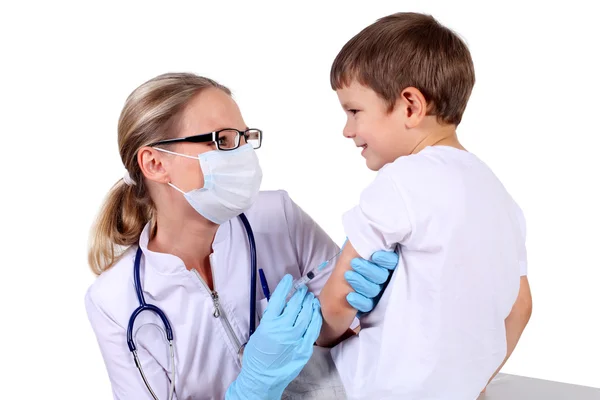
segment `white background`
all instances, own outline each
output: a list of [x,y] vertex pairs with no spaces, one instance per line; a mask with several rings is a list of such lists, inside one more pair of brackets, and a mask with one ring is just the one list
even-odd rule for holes
[[532,319],[504,372],[600,387],[600,263],[598,258],[600,217],[598,95],[600,91],[598,53],[600,33],[592,6],[575,0],[553,6],[522,1],[480,5],[457,2],[319,2],[315,3],[253,2],[125,2],[118,4],[52,1],[0,5],[1,220],[0,333],[2,351],[1,398],[41,398],[106,399],[112,397],[102,358],[84,310],[83,295],[94,278],[86,263],[88,231],[105,194],[123,173],[116,142],[116,122],[126,96],[143,81],[166,71],[191,71],[214,78],[232,89],[248,124],[265,130],[264,147],[258,151],[264,172],[263,189],[284,189],[341,244],[344,238],[340,217],[373,177],[353,144],[342,137],[344,115],[329,84],[329,68],[340,47],[357,32],[380,17],[399,11],[425,11],[462,35],[471,47],[478,80],[458,134],[464,145],[491,166],[523,208],[528,222],[529,275],[535,304]]

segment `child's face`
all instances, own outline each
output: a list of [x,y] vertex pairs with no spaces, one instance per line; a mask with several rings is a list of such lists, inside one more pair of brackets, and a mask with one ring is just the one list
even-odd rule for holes
[[366,159],[367,167],[372,170],[377,171],[386,164],[395,161],[398,157],[410,154],[414,146],[414,138],[407,132],[406,123],[406,110],[399,104],[389,113],[387,103],[383,100],[370,88],[362,85],[355,80],[351,84],[336,91],[340,102],[347,116],[347,121],[343,131],[344,136],[353,140],[357,146],[363,149],[361,155]]

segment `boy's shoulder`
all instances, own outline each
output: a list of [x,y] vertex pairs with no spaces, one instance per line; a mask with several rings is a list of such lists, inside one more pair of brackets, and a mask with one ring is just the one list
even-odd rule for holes
[[471,164],[477,162],[482,163],[474,154],[464,150],[448,146],[429,146],[418,153],[400,157],[393,162],[385,165],[381,170],[388,169],[394,171],[402,170],[408,168],[414,168],[415,166],[428,167],[447,167],[453,164],[463,164],[467,163]]
[[405,186],[411,186],[411,184],[417,184],[421,187],[428,182],[433,183],[439,180],[446,180],[450,178],[454,175],[459,175],[468,170],[482,168],[489,169],[478,157],[469,152],[455,148],[446,146],[430,146],[418,153],[407,156],[400,157],[393,162],[385,165],[379,170],[377,178],[383,180],[390,180],[398,185]]

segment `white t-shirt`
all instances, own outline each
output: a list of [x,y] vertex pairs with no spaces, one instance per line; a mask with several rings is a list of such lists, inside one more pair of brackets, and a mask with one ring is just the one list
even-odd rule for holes
[[343,216],[344,233],[362,258],[369,259],[374,251],[399,249],[400,261],[377,307],[361,320],[362,329],[359,334],[334,348],[332,354],[350,399],[418,399],[475,400],[506,355],[505,321],[517,297],[521,275],[526,275],[525,222],[521,210],[492,171],[472,153],[449,147],[428,147],[417,154],[400,158],[382,168],[371,185],[363,191],[358,205]]
[[[239,347],[248,340],[249,321],[250,265],[249,245],[245,229],[237,217],[219,226],[214,240],[211,261],[215,286],[223,313],[218,319],[213,315],[215,307],[210,294],[196,274],[186,269],[181,259],[173,255],[150,251],[147,247],[149,238],[148,225],[143,231],[139,244],[143,252],[140,271],[142,286],[146,302],[161,308],[169,320],[174,334],[176,399],[222,399],[227,389],[240,372],[241,366],[238,356]],[[245,213],[251,225],[255,237],[258,267],[263,269],[272,293],[285,273],[297,278],[337,253],[339,248],[316,223],[293,202],[284,191],[271,192],[261,192],[255,205]],[[115,399],[152,399],[136,367],[126,341],[126,332],[130,316],[139,305],[133,282],[134,259],[137,246],[133,246],[113,267],[105,272],[91,285],[85,297],[86,309],[108,371]],[[137,317],[133,331],[144,372],[159,399],[167,399],[172,368],[161,320],[152,312],[143,312]],[[324,376],[330,372],[321,358],[307,374],[302,373],[291,386],[306,393],[307,398],[318,398],[323,393],[342,392],[341,383],[335,381],[337,376]],[[320,292],[333,267],[329,265],[327,272],[309,282],[309,289],[316,294]],[[257,318],[261,317],[267,303],[257,278]],[[315,368],[321,371],[318,377],[313,376]],[[312,357],[323,355],[319,348]]]

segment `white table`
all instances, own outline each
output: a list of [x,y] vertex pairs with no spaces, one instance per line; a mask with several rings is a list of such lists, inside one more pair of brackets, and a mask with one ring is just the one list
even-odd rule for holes
[[496,378],[488,385],[486,392],[479,397],[478,400],[600,400],[600,389],[589,387],[544,380],[506,374],[498,374]]

